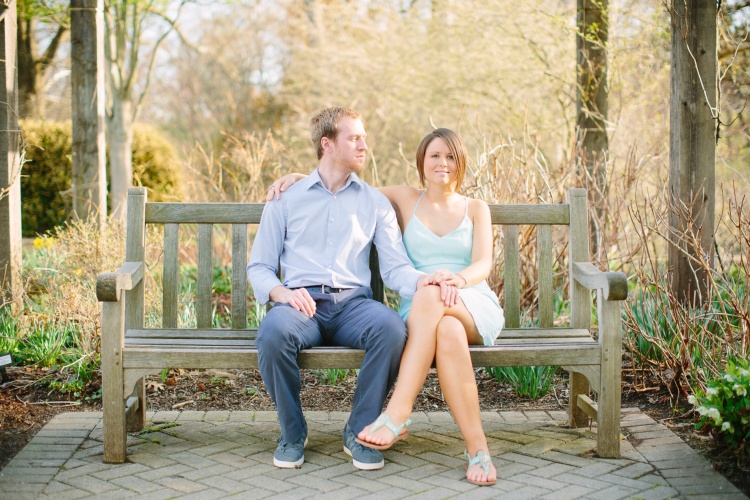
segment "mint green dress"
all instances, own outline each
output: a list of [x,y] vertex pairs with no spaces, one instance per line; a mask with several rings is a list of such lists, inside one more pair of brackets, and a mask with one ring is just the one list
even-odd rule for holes
[[[457,273],[472,263],[473,224],[468,216],[468,198],[466,202],[466,214],[458,227],[444,236],[438,236],[426,227],[419,219],[416,214],[417,207],[423,196],[424,191],[418,201],[413,214],[404,231],[403,240],[408,256],[418,270],[429,274],[439,269],[444,269]],[[493,345],[504,325],[504,315],[496,294],[491,290],[485,280],[475,285],[458,290],[459,296],[472,316],[485,345]],[[401,298],[399,315],[406,321],[412,303],[411,299]]]

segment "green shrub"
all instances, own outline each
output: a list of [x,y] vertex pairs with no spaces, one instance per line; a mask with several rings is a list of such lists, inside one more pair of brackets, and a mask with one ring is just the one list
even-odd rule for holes
[[[21,180],[22,204],[22,235],[29,237],[47,232],[64,223],[71,207],[71,197],[65,193],[70,190],[72,185],[71,157],[72,153],[71,124],[67,122],[43,122],[27,120],[21,122],[26,148]],[[135,126],[133,145],[133,168],[134,184],[149,187],[149,201],[170,201],[178,197],[181,189],[181,178],[176,153],[173,147],[159,131],[150,126]]]
[[517,395],[521,397],[536,399],[541,397],[548,393],[552,386],[558,367],[554,366],[515,366],[511,367],[493,367],[487,368],[488,373],[495,377],[499,382],[505,382],[510,384]]
[[727,362],[726,370],[718,378],[708,381],[705,393],[699,390],[695,396],[691,395],[688,399],[695,407],[700,417],[695,429],[707,429],[718,439],[722,440],[731,446],[750,456],[750,403],[750,361],[737,358]]

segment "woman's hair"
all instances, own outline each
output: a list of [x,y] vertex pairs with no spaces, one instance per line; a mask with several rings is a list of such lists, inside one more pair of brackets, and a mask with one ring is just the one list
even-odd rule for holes
[[321,145],[321,138],[326,137],[335,141],[338,131],[338,127],[342,118],[346,117],[362,120],[361,114],[357,111],[353,109],[345,107],[330,107],[319,111],[313,116],[310,123],[311,133],[311,139],[316,150],[318,161],[323,157],[323,149]]
[[416,154],[417,167],[421,185],[425,188],[424,161],[429,144],[436,138],[441,138],[447,145],[453,155],[456,166],[456,171],[455,190],[457,191],[462,184],[465,175],[467,160],[467,151],[464,143],[458,134],[449,129],[442,128],[435,129],[423,139],[418,148]]

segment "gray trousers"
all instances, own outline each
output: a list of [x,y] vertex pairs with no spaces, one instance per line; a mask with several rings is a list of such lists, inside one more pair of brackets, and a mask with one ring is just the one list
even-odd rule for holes
[[355,434],[374,421],[381,412],[385,398],[395,382],[406,337],[406,328],[403,321],[395,311],[372,299],[370,287],[361,287],[335,294],[309,293],[316,303],[316,312],[313,319],[285,304],[276,304],[268,313],[259,328],[257,341],[259,369],[268,392],[276,405],[283,440],[290,443],[300,440],[307,432],[300,400],[300,371],[297,361],[299,350],[321,345],[342,346],[365,349],[365,357],[360,369],[349,425]]

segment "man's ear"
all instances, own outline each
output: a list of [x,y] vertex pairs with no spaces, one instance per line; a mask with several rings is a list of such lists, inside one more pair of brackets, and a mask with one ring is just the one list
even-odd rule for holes
[[326,137],[322,137],[320,141],[322,150],[325,152],[326,151],[330,152],[330,151],[332,147],[332,142],[330,138]]

